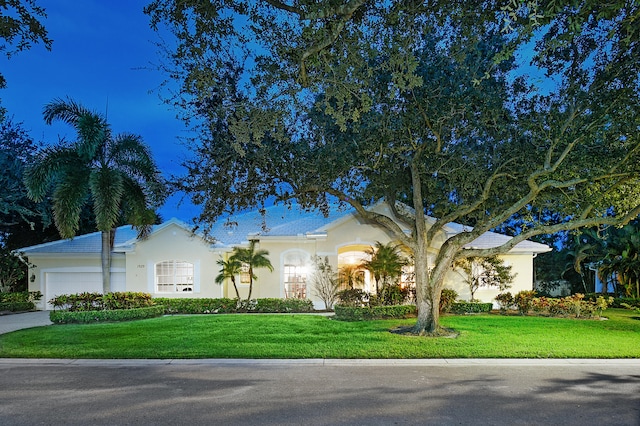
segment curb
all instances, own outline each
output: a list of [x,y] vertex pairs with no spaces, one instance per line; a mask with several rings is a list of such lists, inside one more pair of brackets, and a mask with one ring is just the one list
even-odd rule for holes
[[405,366],[415,367],[424,366],[454,367],[489,366],[532,366],[622,366],[626,367],[633,366],[640,368],[640,359],[48,359],[0,358],[0,366],[88,366],[116,367],[133,366],[160,366],[165,365],[188,366],[210,366],[214,367],[227,366],[281,366],[286,367],[301,366],[319,366],[323,367],[344,366],[396,366],[400,367]]

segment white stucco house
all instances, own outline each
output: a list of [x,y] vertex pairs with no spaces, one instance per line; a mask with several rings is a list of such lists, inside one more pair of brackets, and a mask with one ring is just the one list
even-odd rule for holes
[[[310,281],[314,256],[327,257],[335,270],[347,264],[360,264],[366,257],[366,252],[378,241],[385,243],[392,241],[390,235],[377,225],[363,221],[353,210],[342,210],[337,207],[332,208],[327,218],[318,211],[305,212],[296,207],[277,205],[259,211],[237,214],[216,224],[210,233],[216,240],[212,243],[193,233],[190,226],[175,219],[154,226],[149,236],[141,240],[136,237],[136,231],[129,226],[117,228],[112,256],[111,283],[112,291],[127,291],[146,292],[155,297],[198,297],[205,298],[236,297],[231,283],[215,284],[215,278],[219,273],[218,259],[227,257],[235,246],[247,245],[250,240],[257,240],[259,248],[267,250],[274,270],[257,269],[252,298],[310,298],[317,308],[324,308],[323,304],[315,294]],[[42,291],[43,296],[38,309],[50,309],[49,300],[58,295],[82,292],[101,292],[100,232],[24,248],[20,250],[34,266],[29,270],[29,291]],[[537,254],[551,250],[548,246],[530,241],[518,243],[509,253],[501,256],[517,275],[509,291],[531,290],[533,286],[533,259]],[[487,232],[472,243],[469,247],[494,247],[508,240],[508,236]],[[460,273],[452,271],[447,278],[446,286],[456,290],[463,299],[469,299],[470,293]],[[500,292],[497,288],[480,288],[475,295],[478,300],[489,302]],[[375,290],[369,271],[362,270],[364,291]],[[451,224],[444,229],[448,235],[464,231],[463,225]],[[248,292],[248,284],[240,275],[236,281],[242,296]],[[391,210],[382,202],[371,208],[389,215]],[[411,281],[411,270],[402,279]]]

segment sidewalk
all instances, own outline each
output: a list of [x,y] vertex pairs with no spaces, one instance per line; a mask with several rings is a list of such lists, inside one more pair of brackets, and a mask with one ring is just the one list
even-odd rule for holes
[[38,311],[34,312],[20,313],[14,314],[0,315],[0,334],[8,333],[14,331],[29,328],[50,325],[54,324],[49,319],[49,311]]

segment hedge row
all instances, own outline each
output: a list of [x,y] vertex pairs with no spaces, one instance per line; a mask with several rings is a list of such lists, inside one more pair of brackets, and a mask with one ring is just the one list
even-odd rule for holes
[[12,292],[0,293],[0,311],[6,311],[15,312],[35,310],[35,302],[42,298],[42,293],[38,291],[34,292],[23,291],[25,292]]
[[84,292],[83,293],[59,295],[48,302],[55,308],[74,312],[109,310],[126,310],[153,306],[154,304],[150,294],[141,292],[114,292],[105,294]]
[[463,301],[459,301],[452,304],[451,308],[451,312],[455,314],[462,314],[483,313],[490,312],[493,306],[492,303],[467,302]]
[[335,305],[334,310],[336,319],[344,321],[356,321],[382,319],[401,319],[415,316],[417,311],[415,305],[396,305],[388,306],[358,307],[342,305]]
[[164,307],[160,305],[148,307],[131,309],[109,310],[79,311],[50,311],[50,320],[56,324],[85,323],[89,323],[113,321],[123,321],[144,319],[158,317],[164,315]]
[[300,313],[313,312],[313,303],[307,299],[283,299],[273,298],[255,299],[248,301],[226,298],[153,298],[154,302],[165,307],[165,314],[194,314],[239,313]]
[[25,302],[0,302],[0,311],[20,312],[23,311],[31,311],[35,309],[34,303],[29,301]]

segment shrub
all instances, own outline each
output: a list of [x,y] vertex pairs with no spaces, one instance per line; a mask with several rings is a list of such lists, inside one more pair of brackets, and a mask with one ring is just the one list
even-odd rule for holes
[[548,297],[533,298],[531,306],[534,312],[540,315],[547,315],[559,317],[564,317],[573,316],[577,318],[591,318],[600,316],[603,310],[607,309],[613,301],[613,297],[607,297],[599,296],[594,300],[584,300],[583,295],[578,293],[574,295],[561,298],[546,298]]
[[444,288],[441,293],[439,307],[441,313],[443,312],[447,313],[451,312],[453,305],[459,296],[456,290]]
[[492,303],[470,302],[460,301],[452,304],[452,312],[456,314],[462,314],[479,313],[490,312],[493,306]]
[[104,294],[83,292],[75,294],[60,295],[50,300],[50,304],[56,309],[57,308],[72,312],[76,312],[102,310],[113,310],[132,309],[152,306],[153,304],[150,294],[141,292],[116,292]]
[[344,321],[357,321],[383,319],[401,319],[416,316],[416,306],[412,305],[378,306],[368,307],[359,306],[359,307],[338,304],[334,306],[334,310],[336,319]]
[[114,321],[121,321],[145,319],[162,316],[164,313],[164,307],[159,305],[147,307],[130,309],[108,310],[80,311],[51,311],[49,316],[51,321],[56,324],[83,323],[88,323]]
[[497,295],[494,299],[499,304],[500,314],[504,314],[515,305],[514,296],[509,292],[504,292],[506,293],[501,293]]
[[527,314],[531,309],[533,299],[536,293],[534,290],[524,290],[526,291],[521,291],[514,296],[514,302],[517,307],[520,314],[523,315]]
[[165,309],[165,314],[199,314],[222,313],[234,313],[238,311],[238,299],[222,298],[215,299],[211,298],[153,298],[154,302],[159,305],[163,305]]
[[300,313],[313,312],[313,304],[311,300],[305,299],[298,299],[292,298],[288,299],[272,298],[255,299],[255,306],[248,312],[265,313]]
[[381,288],[379,297],[378,298],[382,305],[392,306],[396,305],[400,305],[406,302],[410,294],[410,290],[407,288],[403,288],[397,284],[391,285],[385,285]]
[[42,298],[42,293],[38,291],[34,292],[29,292],[25,291],[23,292],[0,293],[0,311],[12,311],[10,312],[29,311],[35,309],[35,302]]
[[132,309],[153,306],[154,304],[151,295],[147,293],[137,292],[115,292],[104,294],[102,298],[103,309],[109,310]]
[[164,305],[166,314],[206,314],[247,312],[252,313],[304,313],[313,311],[313,304],[311,300],[305,299],[283,299],[275,298],[253,299],[249,301],[225,298],[154,298],[156,304]]
[[0,311],[20,312],[23,311],[30,311],[35,309],[34,303],[29,301],[25,302],[0,302]]
[[337,294],[340,305],[352,306],[356,307],[359,306],[363,306],[368,303],[369,298],[369,294],[360,289],[346,289],[341,291]]

